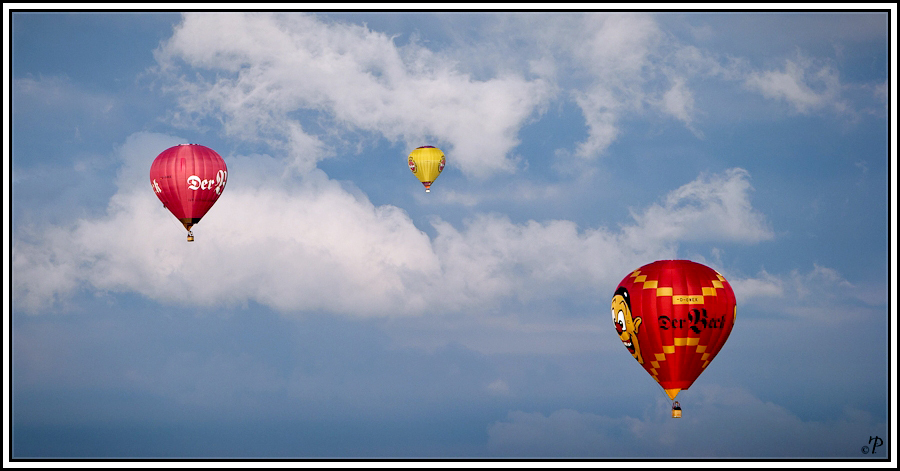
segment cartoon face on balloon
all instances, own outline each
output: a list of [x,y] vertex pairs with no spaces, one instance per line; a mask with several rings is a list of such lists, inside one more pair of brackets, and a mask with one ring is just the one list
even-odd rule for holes
[[634,318],[631,309],[629,295],[627,289],[620,287],[613,296],[611,306],[611,312],[614,324],[621,340],[628,350],[640,364],[644,363],[639,341],[637,336],[642,321],[641,317]]

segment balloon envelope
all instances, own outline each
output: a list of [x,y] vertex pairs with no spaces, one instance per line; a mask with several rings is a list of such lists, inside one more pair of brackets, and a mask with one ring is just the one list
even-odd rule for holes
[[445,165],[445,156],[441,150],[432,146],[422,146],[412,151],[408,158],[408,164],[410,169],[417,178],[422,182],[426,189],[426,192],[430,192],[430,186],[443,170]]
[[716,271],[701,264],[687,260],[661,260],[638,268],[624,278],[613,295],[611,310],[614,324],[621,340],[631,354],[660,385],[673,400],[681,389],[688,389],[720,351],[732,330],[736,315],[736,300],[730,284]]
[[197,144],[182,144],[167,149],[158,155],[151,165],[150,172],[151,187],[165,207],[190,231],[191,226],[199,222],[221,195],[227,182],[227,168],[223,159],[213,149]]

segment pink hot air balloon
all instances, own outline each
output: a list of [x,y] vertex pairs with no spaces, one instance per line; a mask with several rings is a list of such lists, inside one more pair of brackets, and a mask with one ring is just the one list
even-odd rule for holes
[[221,156],[208,147],[196,144],[182,144],[167,149],[158,155],[151,165],[150,178],[152,188],[165,207],[184,225],[188,232],[187,241],[193,241],[192,226],[197,224],[222,194],[227,180],[227,167]]

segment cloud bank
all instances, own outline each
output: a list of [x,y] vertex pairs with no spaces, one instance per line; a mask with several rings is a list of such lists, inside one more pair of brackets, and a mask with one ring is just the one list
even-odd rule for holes
[[[407,43],[369,28],[302,14],[206,14],[186,14],[171,36],[155,52],[161,84],[178,99],[169,120],[186,126],[217,126],[240,143],[265,143],[272,154],[234,155],[227,157],[234,177],[224,197],[197,228],[198,244],[180,244],[179,227],[145,188],[146,158],[180,141],[165,135],[134,133],[119,151],[118,189],[102,217],[85,217],[70,227],[20,227],[14,250],[16,304],[32,312],[53,305],[79,290],[133,292],[164,302],[210,306],[257,302],[283,312],[323,310],[353,316],[404,316],[514,300],[550,299],[614,284],[632,268],[656,259],[676,257],[681,242],[704,242],[752,244],[772,239],[775,234],[763,215],[752,208],[750,174],[741,167],[699,176],[647,207],[631,209],[631,221],[616,227],[582,228],[567,219],[514,223],[502,215],[475,213],[460,228],[435,217],[433,240],[400,207],[374,205],[363,195],[349,192],[316,168],[316,162],[346,150],[348,135],[360,131],[416,146],[429,138],[450,145],[463,173],[476,178],[514,169],[518,131],[564,89],[583,111],[589,135],[576,152],[583,157],[596,156],[616,138],[620,116],[650,106],[691,125],[694,105],[689,77],[713,75],[747,82],[768,97],[786,99],[802,110],[818,108],[839,95],[838,79],[830,68],[802,60],[788,61],[784,72],[753,72],[740,60],[722,60],[667,40],[652,17],[641,15],[564,15],[543,17],[548,29],[535,28],[528,16],[506,16],[494,22],[487,35],[507,34],[518,40],[503,43],[538,46],[526,66],[498,58],[517,46],[505,46],[492,65],[463,66],[451,47],[429,49],[412,36]],[[764,277],[741,280],[748,292],[772,296],[783,293],[785,280]],[[564,48],[573,33],[585,38],[575,49]],[[315,113],[319,120],[301,119],[304,113]]]
[[763,219],[749,204],[749,174],[736,168],[723,175],[703,176],[668,194],[663,205],[656,204],[634,214],[634,222],[615,230],[602,227],[582,229],[569,220],[513,222],[501,215],[477,213],[460,228],[434,218],[435,239],[416,227],[403,209],[389,205],[376,206],[315,170],[300,179],[277,176],[286,163],[263,157],[229,156],[231,183],[217,203],[194,231],[197,243],[185,243],[183,229],[159,203],[146,183],[146,157],[179,141],[167,136],[138,132],[118,150],[122,162],[116,183],[117,189],[102,217],[80,219],[70,227],[23,228],[14,245],[15,299],[18,306],[32,311],[45,308],[82,288],[99,292],[135,292],[160,302],[204,306],[223,306],[256,302],[283,312],[324,310],[350,316],[407,316],[438,310],[454,310],[512,299],[523,302],[589,292],[599,285],[613,285],[630,270],[649,261],[676,256],[678,244],[694,237],[684,223],[715,241],[746,243],[772,237]]
[[832,419],[821,421],[803,420],[781,406],[761,400],[738,388],[706,387],[695,390],[698,401],[693,409],[685,411],[682,420],[672,420],[669,416],[671,403],[662,400],[642,417],[611,417],[565,409],[546,414],[517,411],[509,413],[506,420],[494,423],[489,428],[489,448],[495,455],[510,457],[585,457],[602,456],[606,458],[761,458],[844,457],[863,458],[860,449],[874,433],[884,433],[886,424],[878,421],[866,412],[850,409],[837,412]]
[[[785,101],[798,113],[826,110],[847,112],[846,87],[830,63],[809,59],[800,50],[779,69],[759,69],[740,57],[717,55],[683,43],[662,29],[652,14],[487,15],[479,19],[483,29],[469,37],[453,33],[459,19],[451,15],[440,25],[448,30],[443,44],[439,29],[432,44],[416,35],[393,35],[320,15],[197,13],[185,15],[172,36],[155,51],[162,87],[177,98],[179,106],[169,118],[174,123],[194,127],[224,125],[224,133],[240,140],[265,143],[274,151],[291,154],[295,168],[303,173],[314,168],[317,162],[334,155],[347,139],[359,132],[405,144],[410,149],[426,143],[447,147],[464,175],[481,178],[517,170],[517,158],[511,153],[519,143],[518,132],[558,100],[572,101],[583,113],[586,137],[567,151],[587,160],[598,158],[620,136],[622,119],[650,112],[679,121],[698,136],[702,134],[696,121],[703,111],[696,108],[695,89],[714,76],[776,101]],[[308,113],[317,113],[318,121],[300,119]]]

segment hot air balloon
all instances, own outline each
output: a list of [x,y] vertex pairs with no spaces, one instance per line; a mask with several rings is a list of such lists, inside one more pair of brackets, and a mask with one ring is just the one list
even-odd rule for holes
[[410,169],[413,173],[425,186],[426,192],[430,192],[430,186],[443,170],[445,165],[445,156],[441,150],[432,146],[423,146],[417,148],[412,151],[408,158],[408,164]]
[[[718,272],[704,265],[687,260],[662,260],[645,265],[630,273],[619,284],[611,301],[611,314],[620,339],[635,359],[660,385],[672,401],[681,390],[688,389],[720,351],[732,330],[736,316],[736,299],[730,284]],[[673,405],[673,417],[681,417],[681,407],[676,401]]]
[[221,195],[225,187],[227,179],[227,168],[223,159],[213,149],[197,144],[182,144],[167,149],[158,155],[151,165],[150,172],[151,187],[163,204],[184,226],[188,232],[187,241],[193,241],[191,227],[199,222]]

